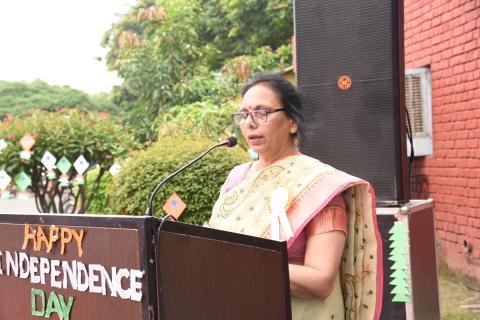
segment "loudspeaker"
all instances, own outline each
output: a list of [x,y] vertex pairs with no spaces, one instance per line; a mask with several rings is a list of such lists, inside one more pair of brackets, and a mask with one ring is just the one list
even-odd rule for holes
[[396,205],[409,201],[405,138],[404,100],[403,21],[403,0],[297,0],[294,5],[296,50],[297,85],[304,94],[306,102],[304,111],[305,127],[300,137],[300,147],[301,151],[339,169],[367,180],[374,186],[379,205]]

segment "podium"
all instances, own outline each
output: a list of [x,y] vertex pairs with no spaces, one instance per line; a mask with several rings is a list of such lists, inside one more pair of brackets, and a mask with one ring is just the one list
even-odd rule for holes
[[[435,222],[434,203],[432,199],[426,200],[411,200],[402,207],[381,207],[377,208],[378,227],[382,235],[383,247],[384,288],[381,319],[404,319],[408,320],[425,319],[440,319],[440,310],[438,290],[438,282],[436,256],[435,233]],[[393,262],[388,259],[391,245],[389,230],[397,220],[403,222],[408,232],[408,268],[406,272],[408,273],[411,292],[411,303],[393,302],[393,287],[390,283],[392,279],[391,275]]]
[[156,236],[157,285],[159,291],[158,302],[160,319],[231,319],[291,319],[290,293],[286,243],[179,223],[166,221]]
[[62,318],[67,319],[267,319],[291,319],[290,295],[286,243],[237,234],[143,216],[111,216],[44,214],[0,214],[0,319]]

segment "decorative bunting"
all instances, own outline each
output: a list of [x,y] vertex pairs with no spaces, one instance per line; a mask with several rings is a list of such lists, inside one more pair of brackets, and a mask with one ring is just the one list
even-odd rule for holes
[[0,191],[1,196],[0,197],[2,199],[9,199],[13,198],[13,195],[7,190],[3,191]]
[[83,155],[80,155],[75,161],[73,165],[78,174],[83,175],[83,173],[87,170],[89,166],[89,162],[87,161]]
[[41,162],[45,167],[48,170],[52,170],[55,166],[56,160],[57,160],[55,156],[48,151],[46,151],[43,156],[41,160]]
[[69,178],[70,177],[66,174],[62,174],[59,178],[58,180],[59,182],[59,186],[62,187],[68,187],[70,183]]
[[115,163],[110,167],[109,172],[112,176],[115,176],[120,170],[120,165],[117,163]]
[[89,163],[82,154],[75,160],[74,165],[74,167],[78,174],[76,176],[74,180],[74,182],[78,185],[82,185],[85,183],[85,179],[83,174],[89,167]]
[[178,219],[185,209],[186,205],[178,195],[174,192],[167,200],[163,206],[163,210],[169,215],[173,217],[178,220]]
[[7,147],[7,143],[4,139],[0,139],[0,152]]
[[20,139],[20,144],[23,150],[31,150],[31,149],[35,143],[35,139],[31,134],[27,133]]
[[392,272],[390,275],[391,280],[390,284],[394,287],[391,293],[393,295],[392,302],[411,302],[411,292],[409,274],[410,267],[408,258],[409,254],[409,239],[407,227],[404,222],[397,221],[389,231],[391,244],[390,247],[390,255],[388,259],[392,261],[393,263],[391,267]]
[[54,170],[56,161],[57,160],[55,156],[48,151],[46,151],[43,156],[41,160],[41,162],[45,167],[47,170],[47,178],[50,180],[52,180],[56,178],[56,174]]
[[21,172],[15,176],[14,181],[15,185],[22,191],[26,190],[31,184],[31,179],[24,171]]
[[56,174],[54,170],[52,169],[48,170],[47,171],[47,178],[50,180],[54,180],[56,178]]
[[65,175],[70,169],[72,165],[70,161],[64,156],[57,162],[57,167],[62,174]]
[[85,183],[85,179],[84,175],[78,174],[77,174],[74,179],[74,183],[76,183],[78,185],[83,185]]
[[63,174],[59,177],[58,181],[60,182],[59,186],[62,187],[68,187],[70,183],[69,181],[69,177],[67,173],[70,169],[72,166],[71,162],[64,156],[57,162],[57,166],[58,170]]
[[4,170],[1,170],[0,173],[0,190],[2,191],[6,190],[6,189],[10,183],[12,179],[11,178]]
[[35,139],[31,134],[27,133],[20,139],[20,144],[23,150],[20,153],[20,158],[24,160],[29,160],[31,157],[31,153],[32,155],[31,149],[35,143]]
[[29,150],[23,150],[19,153],[19,157],[24,160],[30,160],[32,152]]
[[9,199],[13,196],[11,194],[7,189],[7,188],[12,180],[10,176],[8,175],[6,171],[2,170],[0,172],[0,190],[1,198],[4,199]]

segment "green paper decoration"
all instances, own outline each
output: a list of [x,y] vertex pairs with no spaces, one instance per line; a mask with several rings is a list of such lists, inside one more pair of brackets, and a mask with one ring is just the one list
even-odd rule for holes
[[391,244],[390,245],[390,254],[388,259],[393,262],[391,269],[392,273],[390,275],[391,281],[389,284],[393,286],[393,289],[391,293],[393,295],[392,302],[411,302],[411,292],[409,276],[410,272],[409,273],[410,266],[407,258],[409,253],[409,237],[407,228],[404,223],[398,221],[397,220],[389,231]]
[[404,281],[402,282],[404,283],[400,282],[396,285],[395,286],[391,293],[396,295],[398,294],[406,296],[406,295],[410,295],[409,288],[408,284]]
[[392,302],[406,302],[411,303],[411,300],[409,296],[407,295],[398,294],[393,297]]
[[399,256],[397,257],[393,257],[394,261],[393,259],[394,262],[391,268],[393,270],[399,270],[397,269],[404,270],[408,270],[409,268],[408,263],[404,257],[403,256]]
[[393,278],[393,279],[389,284],[393,286],[404,286],[408,284],[407,280],[405,279],[407,278]]
[[66,174],[68,172],[72,165],[70,161],[64,156],[57,162],[57,165],[56,165],[58,169],[62,174]]
[[[392,234],[389,239],[391,241],[397,241],[397,246],[406,245],[408,244],[408,235],[406,232],[400,231],[400,228],[397,232]],[[391,246],[390,246],[391,248],[393,247]]]
[[404,245],[401,243],[399,243],[397,247],[391,248],[390,255],[398,256],[399,255],[407,255],[409,252],[408,247]]
[[405,270],[401,269],[397,269],[389,276],[392,278],[398,278],[409,279],[409,275]]
[[17,187],[22,191],[28,188],[31,184],[31,179],[26,173],[22,171],[22,172],[16,175],[14,179],[14,182]]

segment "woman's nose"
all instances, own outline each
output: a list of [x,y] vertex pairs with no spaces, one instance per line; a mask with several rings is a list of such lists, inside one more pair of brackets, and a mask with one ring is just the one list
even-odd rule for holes
[[258,125],[253,118],[253,115],[251,114],[249,114],[245,120],[244,120],[246,125],[248,125],[250,127],[254,127],[258,126]]

